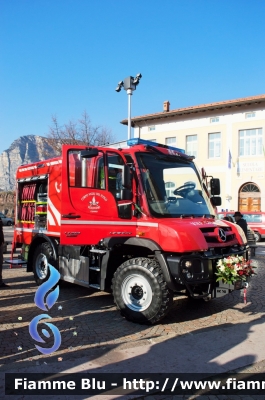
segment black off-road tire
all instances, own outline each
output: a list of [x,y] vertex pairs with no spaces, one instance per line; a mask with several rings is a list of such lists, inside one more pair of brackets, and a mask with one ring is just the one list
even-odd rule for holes
[[48,264],[55,265],[55,259],[54,261],[53,251],[51,246],[48,242],[44,242],[36,247],[33,257],[33,272],[35,280],[38,285],[40,285],[44,282],[47,281],[50,275],[50,272]]
[[161,320],[168,312],[173,302],[173,293],[166,285],[160,265],[156,259],[142,258],[127,259],[115,272],[112,282],[112,291],[115,303],[120,312],[127,320],[142,324],[153,324]]

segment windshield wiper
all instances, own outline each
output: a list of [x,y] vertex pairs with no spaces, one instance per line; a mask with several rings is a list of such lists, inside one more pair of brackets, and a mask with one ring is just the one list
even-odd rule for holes
[[181,214],[179,218],[215,218],[215,216],[210,214],[197,215],[191,214]]

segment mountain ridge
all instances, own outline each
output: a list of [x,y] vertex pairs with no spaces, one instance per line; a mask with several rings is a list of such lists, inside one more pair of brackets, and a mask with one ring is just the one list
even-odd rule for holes
[[15,190],[16,182],[15,178],[17,169],[20,165],[32,163],[45,159],[54,157],[56,155],[53,149],[48,142],[48,138],[36,135],[25,135],[27,136],[22,136],[17,139],[13,141],[8,149],[3,151],[0,155],[0,191],[11,191]]

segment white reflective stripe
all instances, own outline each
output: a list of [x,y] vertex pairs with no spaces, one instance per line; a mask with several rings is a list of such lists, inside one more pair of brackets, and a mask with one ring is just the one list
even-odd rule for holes
[[48,221],[49,225],[54,225],[55,227],[56,224],[54,219],[51,213],[49,211],[48,216]]
[[[60,164],[62,164],[62,160],[60,159],[58,160],[49,162],[45,162],[42,164],[42,168],[46,166],[50,166]],[[38,167],[38,165],[35,165],[33,166],[21,168],[20,167],[18,171],[21,172],[27,171],[35,169],[39,168]]]
[[48,231],[45,229],[36,229],[32,228],[34,229],[26,228],[15,228],[16,231],[26,232],[39,233],[43,233],[51,235],[60,236],[60,233],[58,232],[54,232]]
[[137,226],[139,227],[143,226],[158,227],[159,224],[158,223],[144,222],[137,222]]
[[22,172],[30,170],[37,169],[37,166],[36,165],[34,166],[23,168],[19,168],[19,170],[17,171]]
[[143,226],[158,227],[158,223],[144,222],[138,223],[140,222],[131,222],[111,221],[97,221],[71,220],[62,220],[61,223],[62,225],[66,224],[71,225],[114,225],[127,226],[125,225],[141,227]]
[[63,163],[62,162],[62,160],[56,160],[58,161],[46,162],[47,167],[48,166],[55,165]]
[[135,222],[129,222],[111,221],[89,221],[71,220],[62,220],[61,222],[62,226],[63,224],[76,225],[123,225],[121,226],[128,225],[135,226],[138,224]]
[[[48,208],[50,208],[53,213],[55,218],[58,225],[60,225],[60,216],[61,216],[60,214],[54,205],[51,201],[49,197],[48,202]],[[54,224],[51,225],[56,225],[54,221]]]

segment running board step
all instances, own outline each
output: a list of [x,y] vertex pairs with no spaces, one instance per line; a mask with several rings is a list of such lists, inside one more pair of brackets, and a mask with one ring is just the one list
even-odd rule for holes
[[89,287],[97,289],[100,289],[100,285],[96,284],[89,284]]
[[96,249],[95,249],[88,250],[92,253],[105,254],[106,254],[106,250]]
[[13,265],[23,265],[27,264],[27,261],[20,259],[11,259],[7,260],[4,260],[5,263]]
[[90,269],[88,270],[100,271],[100,268],[99,267],[92,266],[88,268]]

